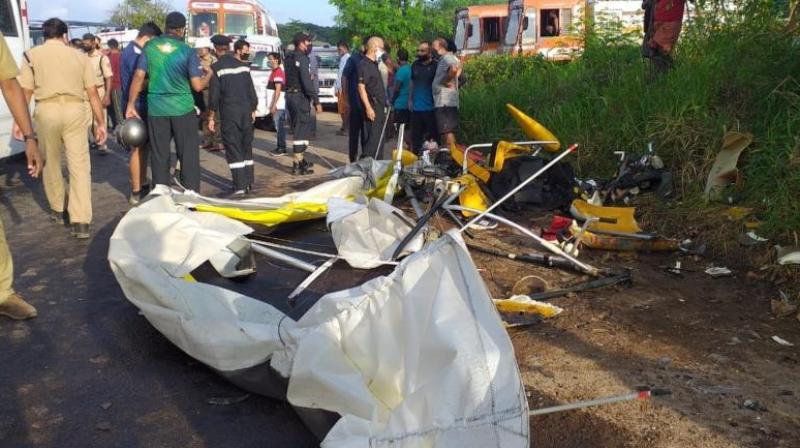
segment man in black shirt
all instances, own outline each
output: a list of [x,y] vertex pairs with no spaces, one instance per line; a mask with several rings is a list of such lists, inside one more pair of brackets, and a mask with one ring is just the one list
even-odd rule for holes
[[249,54],[249,44],[243,40],[235,42],[233,55],[228,51],[231,41],[227,36],[218,35],[211,38],[220,59],[210,67],[214,74],[211,78],[209,89],[209,109],[208,128],[213,133],[218,125],[216,118],[219,115],[226,158],[232,173],[233,187],[232,197],[240,197],[252,190],[253,178],[253,160],[254,116],[259,102],[250,73]]
[[386,117],[386,87],[383,82],[378,66],[384,51],[384,43],[381,37],[373,37],[368,40],[364,57],[359,63],[358,70],[358,90],[364,109],[364,131],[366,136],[363,157],[370,156],[378,160],[383,159],[383,143],[380,139]]
[[430,140],[436,140],[438,135],[433,109],[434,105],[432,91],[432,86],[437,66],[431,56],[430,42],[420,42],[417,51],[417,59],[412,65],[412,78],[409,96],[411,115],[411,136],[412,150],[416,152],[420,151],[425,141]]
[[309,63],[310,63],[307,53],[311,37],[304,33],[299,33],[294,36],[293,42],[296,49],[287,56],[284,63],[286,80],[286,105],[290,115],[290,121],[294,136],[293,147],[294,158],[292,174],[304,175],[313,173],[310,163],[305,160],[304,153],[309,145],[314,126],[312,120],[310,103],[314,104],[317,113],[323,112],[317,94],[317,90],[311,81]]

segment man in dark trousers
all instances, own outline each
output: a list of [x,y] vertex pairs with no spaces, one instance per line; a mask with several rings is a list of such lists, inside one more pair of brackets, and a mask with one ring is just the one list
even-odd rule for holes
[[313,127],[310,104],[313,103],[317,113],[323,112],[314,86],[310,76],[309,60],[307,53],[310,37],[304,33],[299,33],[294,36],[294,51],[288,54],[284,62],[286,81],[286,105],[290,115],[290,121],[294,140],[292,145],[294,156],[292,174],[304,175],[313,173],[312,164],[305,160],[304,153],[310,143],[309,140],[313,132]]
[[367,41],[365,57],[359,62],[358,71],[358,86],[359,94],[364,110],[364,129],[366,137],[362,157],[373,157],[377,160],[383,160],[383,147],[382,134],[386,117],[386,89],[378,66],[384,51],[384,43],[381,37],[372,37]]
[[363,58],[364,46],[362,45],[361,49],[349,57],[346,63],[342,74],[341,89],[346,92],[348,115],[348,132],[349,162],[355,162],[359,157],[359,147],[363,151],[365,143],[364,122],[364,112],[358,89],[358,65]]
[[185,43],[186,19],[180,12],[170,12],[166,18],[166,34],[151,40],[145,47],[139,60],[129,94],[126,116],[140,118],[135,103],[144,86],[145,76],[149,76],[147,97],[149,142],[151,146],[151,168],[154,184],[171,185],[170,166],[170,145],[173,138],[180,165],[180,182],[186,189],[199,192],[200,184],[200,171],[198,121],[192,91],[201,92],[207,87],[212,71],[205,72],[196,51]]
[[222,138],[225,149],[226,159],[232,172],[233,188],[231,197],[241,197],[250,192],[254,181],[253,170],[254,166],[253,157],[254,120],[258,100],[250,73],[249,52],[250,45],[245,40],[238,40],[234,46],[234,54],[229,51],[231,40],[228,36],[216,35],[211,40],[220,59],[211,66],[213,74],[211,78],[209,90],[209,129],[212,133],[216,130],[218,117],[221,125]]

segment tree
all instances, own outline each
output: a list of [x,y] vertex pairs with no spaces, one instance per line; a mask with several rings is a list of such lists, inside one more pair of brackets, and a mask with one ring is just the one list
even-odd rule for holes
[[366,35],[380,35],[394,48],[412,48],[419,40],[453,36],[455,12],[458,8],[478,4],[506,3],[501,0],[330,0],[330,3],[338,8],[337,22],[343,33],[357,43]]
[[146,23],[151,21],[162,27],[167,14],[172,9],[169,3],[164,0],[122,0],[111,12],[109,20],[112,23],[130,28],[137,28]]
[[279,35],[283,44],[290,44],[295,34],[299,32],[305,32],[313,35],[316,40],[336,44],[342,37],[341,30],[335,27],[329,27],[317,25],[292,19],[288,23],[278,25]]

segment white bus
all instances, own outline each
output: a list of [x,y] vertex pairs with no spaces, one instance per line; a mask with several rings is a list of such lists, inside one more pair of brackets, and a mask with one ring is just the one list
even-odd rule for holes
[[[23,57],[23,53],[30,47],[26,0],[0,0],[0,31],[4,36],[18,67]],[[21,143],[14,140],[11,135],[13,119],[5,101],[0,101],[0,159],[23,151],[24,147]]]

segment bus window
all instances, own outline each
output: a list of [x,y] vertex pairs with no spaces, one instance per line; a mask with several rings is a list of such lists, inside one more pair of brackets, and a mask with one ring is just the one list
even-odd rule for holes
[[0,31],[7,37],[17,37],[19,36],[12,6],[10,2],[12,0],[0,0]]
[[541,37],[552,37],[560,35],[560,30],[559,9],[542,9],[541,12],[540,22]]
[[491,17],[483,19],[483,27],[484,43],[497,43],[501,41],[500,24],[501,22],[499,17]]
[[217,13],[205,12],[193,14],[191,18],[192,26],[192,37],[210,37],[217,33],[218,26],[217,21]]
[[257,70],[270,70],[271,68],[269,64],[267,56],[268,56],[268,52],[264,51],[257,51],[251,63],[251,68]]
[[225,13],[224,29],[224,33],[228,35],[249,35],[254,34],[255,26],[254,15],[250,13],[246,14],[236,13]]

